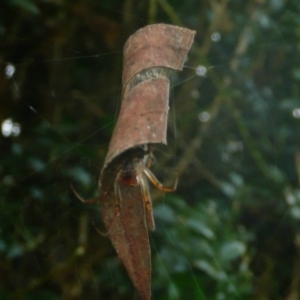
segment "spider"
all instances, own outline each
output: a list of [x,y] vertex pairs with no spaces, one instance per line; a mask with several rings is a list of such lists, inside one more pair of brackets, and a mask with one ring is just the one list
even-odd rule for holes
[[155,224],[153,216],[152,202],[151,200],[147,178],[148,178],[155,187],[159,190],[163,192],[173,192],[176,190],[178,182],[178,176],[176,176],[175,182],[173,187],[165,187],[156,177],[149,168],[152,164],[154,160],[154,155],[150,152],[145,162],[143,159],[136,157],[129,159],[125,160],[121,168],[118,172],[115,179],[114,184],[114,190],[116,201],[116,210],[115,214],[119,214],[121,209],[122,202],[122,198],[120,186],[123,185],[125,186],[140,187],[142,198],[145,206],[148,226],[151,230],[155,230]]
[[[149,168],[150,168],[152,164],[155,159],[151,151],[149,153],[146,157],[146,159],[141,158],[139,155],[134,156],[130,156],[122,160],[121,164],[117,164],[117,170],[115,173],[116,175],[114,181],[114,194],[116,203],[114,216],[110,225],[106,233],[96,230],[102,235],[107,236],[114,223],[115,218],[120,215],[122,208],[122,201],[121,186],[134,187],[140,187],[141,195],[145,206],[147,222],[150,229],[155,231],[155,222],[153,216],[153,210],[152,205],[147,178],[148,178],[155,187],[159,190],[165,192],[173,192],[176,190],[178,182],[178,175],[176,175],[175,183],[173,187],[165,187],[156,177]],[[86,204],[90,204],[94,203],[100,200],[95,199],[90,199],[86,200],[81,197],[76,191],[72,185],[71,187],[76,197],[81,201]],[[105,191],[104,196],[108,193]]]

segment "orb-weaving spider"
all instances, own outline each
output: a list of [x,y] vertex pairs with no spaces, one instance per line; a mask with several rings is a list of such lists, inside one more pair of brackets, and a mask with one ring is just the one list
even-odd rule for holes
[[[103,233],[97,229],[99,233],[105,236],[108,235],[116,217],[119,216],[122,209],[122,201],[121,186],[134,187],[140,187],[142,199],[144,203],[146,212],[147,220],[148,225],[151,230],[155,230],[155,222],[153,216],[153,210],[152,205],[147,178],[148,178],[157,189],[164,192],[173,192],[176,190],[178,182],[178,176],[176,175],[175,183],[173,187],[164,187],[152,172],[149,168],[152,164],[154,160],[154,156],[150,150],[149,154],[146,160],[138,156],[125,158],[120,164],[117,164],[117,168],[116,175],[114,181],[114,192],[116,203],[115,208],[115,212],[111,224],[108,229],[106,233]],[[81,201],[86,204],[92,204],[100,200],[98,199],[89,199],[85,200],[79,195],[71,184],[71,189],[72,189],[76,197]],[[107,195],[107,191],[102,195]]]
[[164,192],[173,192],[176,190],[178,181],[178,176],[177,176],[173,187],[164,187],[152,172],[149,168],[152,164],[154,158],[151,151],[145,163],[143,159],[135,157],[131,159],[125,160],[121,168],[118,172],[115,179],[114,186],[114,191],[116,199],[116,214],[119,214],[121,209],[122,198],[120,186],[123,185],[125,186],[140,187],[141,191],[142,198],[146,209],[147,221],[148,225],[151,230],[155,230],[155,224],[153,216],[152,201],[149,193],[149,189],[147,177],[157,189]]

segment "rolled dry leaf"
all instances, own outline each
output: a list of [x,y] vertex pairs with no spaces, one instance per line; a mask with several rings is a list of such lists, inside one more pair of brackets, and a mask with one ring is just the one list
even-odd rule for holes
[[119,212],[116,216],[116,197],[114,187],[115,181],[119,171],[126,167],[126,162],[136,158],[142,159],[146,153],[147,144],[166,144],[167,121],[169,106],[169,82],[168,75],[171,70],[181,70],[188,50],[191,46],[195,32],[190,30],[170,25],[158,24],[147,26],[139,30],[129,38],[125,46],[124,53],[123,88],[121,109],[116,127],[112,136],[105,162],[99,178],[100,208],[105,226],[109,233],[109,237],[126,268],[131,279],[142,300],[151,300],[151,255],[145,213],[145,205],[140,185],[134,185],[118,184],[119,189],[117,192],[120,199]]
[[149,238],[145,215],[145,206],[143,201],[141,198],[141,192],[139,187],[135,188],[122,186],[120,192],[122,196],[121,210],[120,217],[115,218],[115,196],[113,190],[110,190],[103,200],[100,203],[102,218],[107,229],[110,228],[109,237],[115,248],[118,255],[125,267],[132,282],[139,294],[142,300],[151,300],[151,258]]
[[121,154],[130,149],[156,143],[166,144],[167,119],[169,107],[168,103],[169,99],[169,81],[168,76],[172,70],[181,70],[187,53],[192,44],[195,33],[194,31],[176,26],[161,24],[156,24],[147,26],[139,30],[129,38],[124,47],[123,82],[122,104],[117,124],[114,131],[102,171],[102,174],[110,163]]
[[146,69],[156,67],[163,67],[175,70],[182,70],[185,58],[193,42],[195,31],[194,31],[176,26],[163,24],[153,24],[145,27],[137,31],[129,37],[124,47],[124,57],[122,83],[124,89],[133,76]]
[[166,144],[167,142],[166,138],[169,92],[169,79],[161,77],[147,80],[142,82],[133,88],[127,96],[123,99],[117,124],[112,137],[105,163],[108,164],[116,157],[126,150],[142,145],[159,143]]

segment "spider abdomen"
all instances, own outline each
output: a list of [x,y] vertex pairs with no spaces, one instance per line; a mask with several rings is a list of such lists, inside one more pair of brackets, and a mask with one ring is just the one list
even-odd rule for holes
[[120,182],[122,185],[129,186],[135,186],[139,185],[137,175],[135,171],[131,169],[129,170],[123,170],[123,171],[120,177]]

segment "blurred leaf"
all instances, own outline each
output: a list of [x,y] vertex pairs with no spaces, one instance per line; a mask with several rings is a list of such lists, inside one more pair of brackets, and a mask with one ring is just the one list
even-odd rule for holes
[[34,2],[35,1],[25,0],[9,0],[10,4],[14,5],[27,11],[33,14],[38,15],[40,12],[38,8]]
[[16,243],[12,245],[11,246],[8,250],[7,255],[8,258],[12,259],[18,257],[20,257],[24,252],[24,251],[23,247],[19,244]]
[[208,261],[202,260],[196,260],[194,263],[196,267],[205,272],[210,276],[218,281],[222,281],[226,279],[227,278],[226,273],[225,273],[221,270],[219,270],[215,267],[211,265]]
[[174,223],[176,220],[173,209],[167,205],[165,204],[158,204],[160,205],[156,205],[154,209],[154,214],[156,219],[160,219],[164,221],[165,222],[170,223]]
[[229,241],[222,245],[222,246],[220,250],[220,258],[224,261],[230,261],[235,259],[243,255],[244,254],[246,250],[246,245],[239,241]]
[[212,230],[207,226],[206,225],[203,221],[194,219],[189,219],[188,221],[187,219],[187,224],[190,228],[199,233],[205,237],[209,239],[214,239],[215,237],[215,236]]

